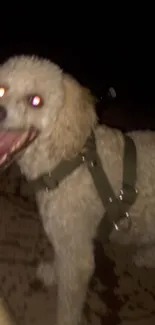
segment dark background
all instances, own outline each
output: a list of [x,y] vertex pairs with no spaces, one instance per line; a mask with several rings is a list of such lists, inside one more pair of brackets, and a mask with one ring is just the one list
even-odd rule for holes
[[[62,20],[57,13],[54,18],[54,9],[52,17],[47,15],[50,8],[44,4],[44,12],[38,11],[36,6],[36,12],[29,7],[27,13],[25,13],[24,5],[19,9],[6,9],[3,16],[1,8],[1,20],[0,62],[2,62],[11,55],[20,54],[35,54],[46,57],[56,62],[66,71],[72,74],[83,84],[89,87],[97,98],[103,98],[98,104],[97,109],[101,121],[113,126],[119,127],[125,130],[139,128],[155,128],[155,116],[154,75],[155,69],[153,49],[154,47],[153,40],[143,27],[138,21],[133,28],[132,19],[126,25],[122,24],[118,29],[118,24],[113,21],[111,16],[108,24],[102,25],[102,21],[106,17],[107,11],[102,16],[102,20],[98,18],[99,10],[95,16],[96,21],[89,19],[88,14],[84,18],[84,24],[82,24],[80,15],[74,26],[66,17],[61,7],[61,13],[65,19]],[[109,87],[114,87],[117,97],[113,100],[108,94]],[[100,28],[95,22],[100,21]],[[120,19],[116,15],[116,21]],[[42,21],[45,20],[47,24]]]

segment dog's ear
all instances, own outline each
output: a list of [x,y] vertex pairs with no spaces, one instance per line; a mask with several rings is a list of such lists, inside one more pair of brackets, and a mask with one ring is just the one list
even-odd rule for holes
[[87,138],[91,133],[95,126],[97,121],[97,118],[95,110],[95,99],[89,90],[83,87],[74,79],[71,76],[64,74],[63,82],[64,84],[64,105],[60,110],[57,122],[56,121],[55,131],[57,134],[57,139],[60,138],[60,132],[62,138],[65,143],[65,150],[68,157],[69,153],[73,154],[80,151],[85,143]]

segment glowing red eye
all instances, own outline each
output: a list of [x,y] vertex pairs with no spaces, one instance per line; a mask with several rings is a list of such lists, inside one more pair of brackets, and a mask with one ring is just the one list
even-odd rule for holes
[[1,98],[5,95],[6,91],[5,87],[0,87],[0,98]]
[[29,99],[29,103],[30,101],[31,106],[35,107],[39,107],[38,108],[42,106],[43,104],[43,102],[40,96],[36,95],[33,96],[32,95]]

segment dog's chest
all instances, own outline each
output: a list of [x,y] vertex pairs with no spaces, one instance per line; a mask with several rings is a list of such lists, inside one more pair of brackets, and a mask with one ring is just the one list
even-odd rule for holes
[[59,225],[61,222],[61,225],[66,224],[73,224],[78,227],[80,224],[89,229],[94,233],[96,227],[102,217],[104,212],[104,208],[100,200],[91,176],[86,166],[81,166],[77,169],[63,181],[62,181],[57,189],[53,191],[48,191],[44,190],[37,194],[37,201],[40,212],[45,222],[49,222],[50,219],[53,224]]

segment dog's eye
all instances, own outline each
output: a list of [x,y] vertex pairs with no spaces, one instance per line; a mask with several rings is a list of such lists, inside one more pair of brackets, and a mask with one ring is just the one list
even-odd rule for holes
[[38,108],[42,107],[43,105],[43,101],[41,97],[37,95],[31,95],[33,96],[29,96],[28,99],[30,105],[35,108],[35,107]]
[[0,87],[0,98],[1,98],[5,95],[6,91],[6,88],[4,87]]

